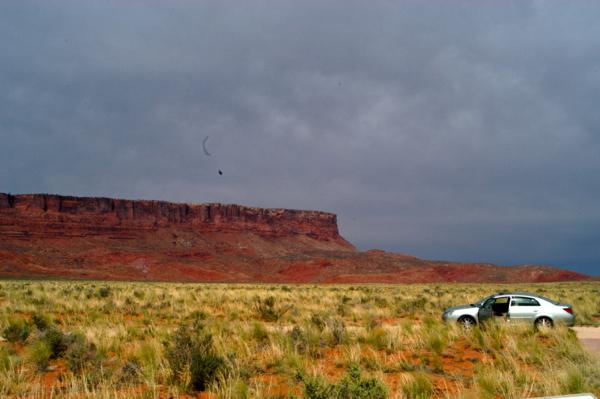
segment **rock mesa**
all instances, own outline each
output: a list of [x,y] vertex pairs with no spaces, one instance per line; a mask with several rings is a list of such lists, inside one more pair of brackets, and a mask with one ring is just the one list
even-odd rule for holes
[[532,265],[515,267],[422,260],[412,256],[378,251],[359,252],[338,233],[336,214],[316,211],[256,208],[237,205],[211,204],[186,204],[158,201],[66,196],[46,194],[13,195],[0,193],[0,277],[37,278],[41,277],[140,280],[251,282],[306,282],[339,283],[379,282],[390,283],[437,282],[510,282],[580,280],[588,277],[571,271],[545,266]]

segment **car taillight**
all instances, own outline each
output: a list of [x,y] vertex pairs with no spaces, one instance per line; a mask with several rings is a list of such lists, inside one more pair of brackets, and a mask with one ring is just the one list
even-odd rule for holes
[[572,308],[568,307],[570,308],[564,308],[562,309],[568,313],[572,314],[573,312]]

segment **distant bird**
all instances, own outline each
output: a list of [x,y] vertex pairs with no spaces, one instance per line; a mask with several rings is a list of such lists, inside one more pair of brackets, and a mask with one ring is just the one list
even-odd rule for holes
[[222,169],[221,171],[219,168],[218,173],[219,175],[223,175]]
[[203,141],[202,144],[204,154],[208,156],[212,156],[211,155],[207,149],[206,144],[209,138],[209,136],[206,136]]

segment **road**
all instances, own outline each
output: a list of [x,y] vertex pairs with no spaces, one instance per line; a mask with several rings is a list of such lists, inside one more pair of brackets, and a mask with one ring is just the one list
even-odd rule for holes
[[591,352],[596,354],[596,355],[600,356],[600,327],[573,327],[573,329],[576,333],[583,346]]

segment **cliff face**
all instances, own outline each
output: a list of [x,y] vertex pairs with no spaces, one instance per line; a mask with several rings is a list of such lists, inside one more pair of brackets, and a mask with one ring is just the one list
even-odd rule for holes
[[337,242],[350,248],[351,246],[338,233],[336,214],[314,211],[306,211],[283,209],[268,209],[247,207],[238,205],[210,204],[184,204],[159,201],[133,200],[87,197],[77,197],[41,194],[13,195],[0,193],[0,236],[7,235],[15,237],[81,235],[121,234],[130,235],[140,231],[150,231],[170,227],[194,230],[200,232],[253,232],[260,235],[275,237],[302,235],[319,240]]
[[158,201],[138,201],[104,198],[86,198],[43,194],[11,195],[0,193],[0,277],[38,277],[139,280],[250,282],[303,282],[346,283],[376,282],[395,283],[438,282],[522,282],[577,280],[589,278],[575,272],[544,266],[505,267],[486,264],[464,264],[422,260],[411,256],[375,251],[360,252],[340,236],[334,214],[324,212],[253,208],[236,205],[208,204],[180,204]]

